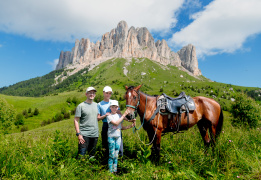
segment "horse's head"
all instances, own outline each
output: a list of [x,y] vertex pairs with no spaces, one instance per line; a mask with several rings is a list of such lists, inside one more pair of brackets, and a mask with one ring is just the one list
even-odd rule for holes
[[135,118],[135,114],[137,111],[137,109],[139,105],[140,98],[139,89],[140,89],[142,85],[140,85],[136,87],[132,86],[129,87],[125,86],[126,90],[125,98],[126,100],[126,106],[129,112],[131,112],[125,117],[128,119],[133,119]]

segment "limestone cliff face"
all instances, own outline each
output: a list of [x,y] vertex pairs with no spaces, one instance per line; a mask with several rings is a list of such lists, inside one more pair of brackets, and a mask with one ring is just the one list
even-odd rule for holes
[[198,61],[196,55],[196,48],[192,45],[190,44],[184,47],[180,50],[177,52],[180,58],[181,60],[182,58],[181,64],[182,66],[191,72],[195,75],[201,75],[201,71],[198,68]]
[[173,52],[169,47],[164,39],[161,41],[159,40],[155,43],[154,39],[150,33],[147,28],[136,28],[132,27],[128,28],[126,21],[122,21],[118,23],[116,28],[106,33],[102,36],[101,41],[97,41],[95,44],[88,39],[76,40],[75,45],[70,52],[68,51],[60,53],[59,62],[57,65],[56,69],[60,69],[65,67],[69,65],[69,64],[74,65],[86,66],[94,64],[98,64],[106,60],[119,57],[126,58],[134,57],[139,58],[145,57],[149,59],[153,60],[165,65],[182,66],[191,72],[195,75],[202,75],[198,67],[198,61],[197,61],[195,48],[193,45],[189,45],[183,48],[177,53]]

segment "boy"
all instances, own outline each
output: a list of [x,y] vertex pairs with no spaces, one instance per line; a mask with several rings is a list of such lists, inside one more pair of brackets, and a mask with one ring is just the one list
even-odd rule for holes
[[85,155],[87,151],[89,152],[90,156],[90,157],[94,157],[96,149],[97,142],[99,134],[97,115],[98,114],[97,103],[93,102],[94,99],[96,94],[96,89],[92,87],[88,87],[85,94],[87,98],[86,101],[83,102],[78,105],[76,109],[74,123],[76,132],[76,136],[78,136],[79,143],[78,148],[78,157],[79,159],[79,155]]
[[[105,86],[103,90],[104,100],[98,103],[98,120],[102,120],[103,122],[102,130],[101,134],[102,138],[102,148],[106,149],[105,150],[105,159],[107,158],[109,154],[108,145],[108,129],[107,116],[109,116],[111,111],[110,108],[110,98],[113,92],[112,93],[112,88],[108,86]],[[121,156],[123,156],[123,144],[121,140],[120,155]],[[117,113],[120,114],[121,114],[120,110],[118,108]]]
[[110,172],[115,173],[117,173],[117,167],[118,157],[121,141],[121,129],[123,130],[128,129],[135,126],[135,119],[132,125],[126,126],[122,126],[122,122],[126,115],[129,113],[127,109],[122,116],[119,114],[117,114],[117,111],[119,106],[118,101],[114,100],[111,100],[110,102],[110,106],[111,114],[107,117],[108,127],[108,136],[109,152],[109,156],[108,163]]

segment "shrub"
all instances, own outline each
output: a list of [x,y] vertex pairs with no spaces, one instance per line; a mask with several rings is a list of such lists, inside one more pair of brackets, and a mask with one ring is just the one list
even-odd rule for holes
[[66,112],[62,115],[64,115],[64,119],[70,119],[70,112]]
[[66,101],[67,103],[71,103],[72,101],[70,97],[68,97]]
[[54,117],[54,122],[57,122],[63,120],[64,118],[63,114],[59,113],[57,113]]
[[47,121],[47,125],[48,124],[52,123],[52,120],[48,119]]
[[24,118],[23,114],[19,113],[18,115],[17,113],[16,119],[14,123],[16,126],[23,125],[24,125]]
[[47,120],[46,122],[45,120],[41,122],[41,126],[45,126],[47,124]]
[[30,114],[32,110],[31,109],[30,107],[28,110],[29,115]]
[[28,115],[27,110],[23,110],[23,116],[26,118],[28,118]]
[[99,102],[103,100],[103,96],[99,94],[97,94],[94,99],[94,101],[98,103]]
[[65,107],[61,108],[61,113],[64,114],[66,113],[66,109],[64,108]]
[[1,129],[5,132],[3,133],[7,133],[8,129],[11,128],[12,123],[15,119],[15,112],[13,108],[13,106],[10,106],[5,99],[1,98],[0,99],[0,131]]
[[76,106],[78,104],[79,100],[74,96],[72,100],[72,104],[73,102]]
[[26,126],[22,126],[21,128],[21,132],[23,132],[28,131],[28,127]]
[[36,115],[40,114],[39,113],[38,107],[37,109],[36,107],[33,114]]
[[232,125],[237,126],[248,126],[249,128],[253,128],[257,127],[258,123],[261,119],[260,113],[261,113],[259,105],[251,98],[250,98],[245,94],[241,94],[235,97],[235,103],[234,101],[231,105],[231,112],[234,118],[233,120],[232,118]]
[[76,108],[75,108],[71,110],[71,115],[74,115],[76,111]]

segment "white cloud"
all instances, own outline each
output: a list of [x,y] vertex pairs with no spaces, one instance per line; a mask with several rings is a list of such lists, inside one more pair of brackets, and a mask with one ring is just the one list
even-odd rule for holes
[[239,49],[242,49],[244,43],[248,38],[260,33],[261,31],[261,0],[215,0],[205,7],[204,10],[191,16],[194,20],[193,22],[179,32],[175,33],[169,41],[173,47],[178,47],[186,45],[190,43],[196,46],[197,50],[197,54],[200,56],[211,55],[219,53],[231,53]]
[[48,62],[48,64],[52,66],[52,70],[55,70],[57,65],[59,61],[59,59],[54,59],[53,62]]
[[0,30],[9,33],[22,34],[37,40],[69,41],[74,42],[76,38],[89,38],[93,40],[98,38],[107,31],[109,31],[116,26],[119,21],[124,20],[128,23],[129,26],[142,27],[146,27],[153,32],[167,32],[177,21],[174,13],[181,7],[185,0],[130,0],[126,1],[120,0],[99,0],[95,1],[91,0],[47,0],[43,1],[27,0],[9,0],[0,2]]

